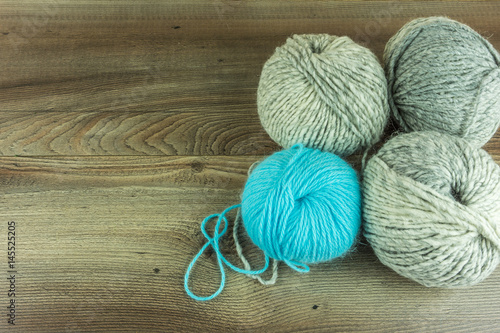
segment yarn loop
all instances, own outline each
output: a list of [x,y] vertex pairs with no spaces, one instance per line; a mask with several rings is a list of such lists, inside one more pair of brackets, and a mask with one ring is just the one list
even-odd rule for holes
[[[194,299],[200,301],[205,301],[210,300],[218,296],[225,286],[225,278],[224,264],[235,271],[239,273],[254,275],[261,274],[266,271],[269,266],[269,257],[265,254],[265,263],[263,268],[256,270],[247,270],[239,268],[228,261],[221,252],[219,245],[220,238],[226,233],[228,226],[228,222],[226,216],[228,212],[234,209],[240,208],[242,204],[238,204],[225,209],[222,213],[210,215],[203,220],[201,224],[201,230],[203,234],[208,241],[195,256],[187,269],[184,281],[184,287],[188,295]],[[212,246],[217,257],[217,261],[221,274],[221,279],[219,287],[212,295],[206,296],[197,296],[189,288],[188,284],[191,271],[196,262],[201,256],[203,253],[209,246]],[[215,227],[214,236],[211,238],[207,231],[206,226],[209,221],[216,218],[217,220]],[[223,224],[223,230],[219,232],[222,222]]]

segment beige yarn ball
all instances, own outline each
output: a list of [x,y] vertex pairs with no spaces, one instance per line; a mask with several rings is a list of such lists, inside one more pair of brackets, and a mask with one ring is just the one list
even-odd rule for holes
[[388,141],[368,162],[363,173],[363,196],[364,234],[380,261],[400,274],[426,286],[433,287],[456,287],[473,285],[488,277],[498,264],[500,257],[500,168],[484,150],[472,146],[462,138],[430,131],[426,132],[414,132],[397,136]]
[[500,55],[486,39],[466,25],[444,17],[430,17],[413,20],[401,28],[387,43],[384,53],[384,64],[388,81],[389,101],[393,115],[402,128],[406,131],[434,130],[462,137],[477,147],[484,145],[495,133],[500,124]]
[[299,142],[310,148],[316,148],[343,156],[349,155],[358,150],[370,146],[379,140],[389,117],[389,110],[387,98],[387,84],[383,70],[376,57],[370,50],[357,44],[347,37],[340,37],[323,34],[310,34],[306,35],[295,35],[287,40],[283,46],[279,47],[263,67],[258,88],[257,103],[261,123],[272,139],[285,148],[289,148]]

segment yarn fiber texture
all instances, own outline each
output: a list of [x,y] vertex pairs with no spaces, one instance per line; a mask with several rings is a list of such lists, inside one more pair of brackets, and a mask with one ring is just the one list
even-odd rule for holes
[[466,25],[444,17],[432,17],[413,20],[401,28],[387,43],[384,53],[384,64],[388,82],[389,102],[394,117],[405,131],[433,130],[458,136],[464,138],[477,147],[481,147],[494,135],[500,123],[500,55],[486,39]]
[[347,156],[360,149],[368,147],[378,141],[388,120],[389,114],[387,95],[387,84],[383,70],[376,57],[370,50],[357,44],[347,37],[340,37],[323,34],[308,34],[289,37],[285,44],[277,49],[263,67],[257,93],[257,102],[259,117],[264,128],[273,140],[285,148],[289,148],[296,143],[301,143],[308,147],[330,152],[342,156]]
[[399,135],[390,140],[368,161],[363,174],[363,194],[364,234],[380,261],[400,274],[428,287],[456,287],[473,285],[485,279],[497,266],[500,256],[500,168],[484,150],[474,147],[464,139],[446,134],[429,131]]
[[242,216],[244,225],[251,240],[271,258],[283,261],[293,268],[298,270],[308,264],[327,261],[342,255],[351,248],[359,232],[361,221],[361,192],[356,171],[346,162],[334,154],[304,147],[299,144],[270,156],[258,165],[249,176],[242,195]]

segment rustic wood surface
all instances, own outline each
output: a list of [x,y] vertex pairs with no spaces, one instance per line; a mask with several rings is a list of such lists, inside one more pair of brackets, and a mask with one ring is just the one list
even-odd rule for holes
[[[202,218],[237,203],[250,164],[279,149],[260,126],[256,108],[256,90],[263,63],[292,33],[326,33],[349,36],[381,56],[385,43],[405,22],[420,16],[445,15],[471,25],[500,50],[500,1],[467,2],[439,1],[396,2],[374,1],[141,1],[46,0],[42,1],[0,1],[0,215],[3,258],[0,267],[0,332],[243,331],[267,332],[360,331],[398,331],[447,332],[498,331],[500,324],[500,268],[477,287],[450,290],[426,288],[397,275],[378,261],[368,245],[363,242],[349,255],[332,263],[313,266],[309,274],[299,274],[281,265],[277,285],[265,287],[242,275],[227,270],[227,287],[217,299],[203,303],[191,300],[183,290],[184,270],[204,242],[199,226]],[[16,221],[15,327],[7,324],[9,279],[7,256],[7,221]],[[193,271],[193,290],[207,294],[219,285],[215,254],[207,252]],[[500,163],[500,131],[484,148]],[[233,241],[229,238],[223,241],[224,252],[235,262]],[[262,259],[246,238],[244,245],[254,263]],[[359,155],[348,158],[358,168]]]

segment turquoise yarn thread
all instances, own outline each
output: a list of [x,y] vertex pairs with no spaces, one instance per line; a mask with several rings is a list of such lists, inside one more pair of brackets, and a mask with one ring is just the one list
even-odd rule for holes
[[[184,287],[188,295],[198,301],[211,300],[221,293],[225,285],[225,277],[224,264],[235,271],[243,274],[260,275],[268,269],[270,258],[283,261],[294,270],[308,273],[310,264],[328,261],[344,254],[351,248],[355,241],[361,225],[361,193],[356,171],[346,162],[336,155],[305,147],[300,143],[290,148],[273,154],[260,163],[249,176],[242,197],[242,203],[228,208],[220,214],[213,214],[204,219],[201,225],[202,233],[208,241],[194,257],[185,274]],[[240,207],[244,225],[251,240],[265,253],[265,266],[258,270],[244,270],[230,263],[221,253],[218,242],[228,229],[228,222],[225,215],[230,211]],[[218,290],[209,296],[197,296],[189,289],[188,282],[191,271],[195,263],[209,246],[213,247],[221,273],[221,280]],[[217,217],[213,238],[206,232],[206,224]],[[223,224],[223,230],[218,231]]]
[[[221,237],[226,233],[228,226],[228,222],[225,216],[228,212],[241,206],[241,204],[237,204],[226,209],[220,214],[213,214],[207,217],[202,221],[201,228],[202,233],[208,241],[195,256],[189,266],[185,274],[184,285],[185,290],[190,297],[198,301],[207,301],[213,299],[221,293],[225,285],[225,273],[223,263],[232,269],[239,273],[256,275],[261,274],[266,271],[269,266],[269,257],[265,255],[265,264],[263,268],[259,270],[245,270],[237,267],[230,263],[221,253],[218,242]],[[211,244],[217,257],[217,261],[221,272],[221,281],[218,290],[209,296],[196,296],[189,288],[188,283],[191,270],[196,262],[203,253]],[[214,236],[210,237],[206,229],[206,224],[214,218],[217,218],[217,222],[215,227]],[[219,233],[219,230],[222,222],[224,222],[224,229]]]

